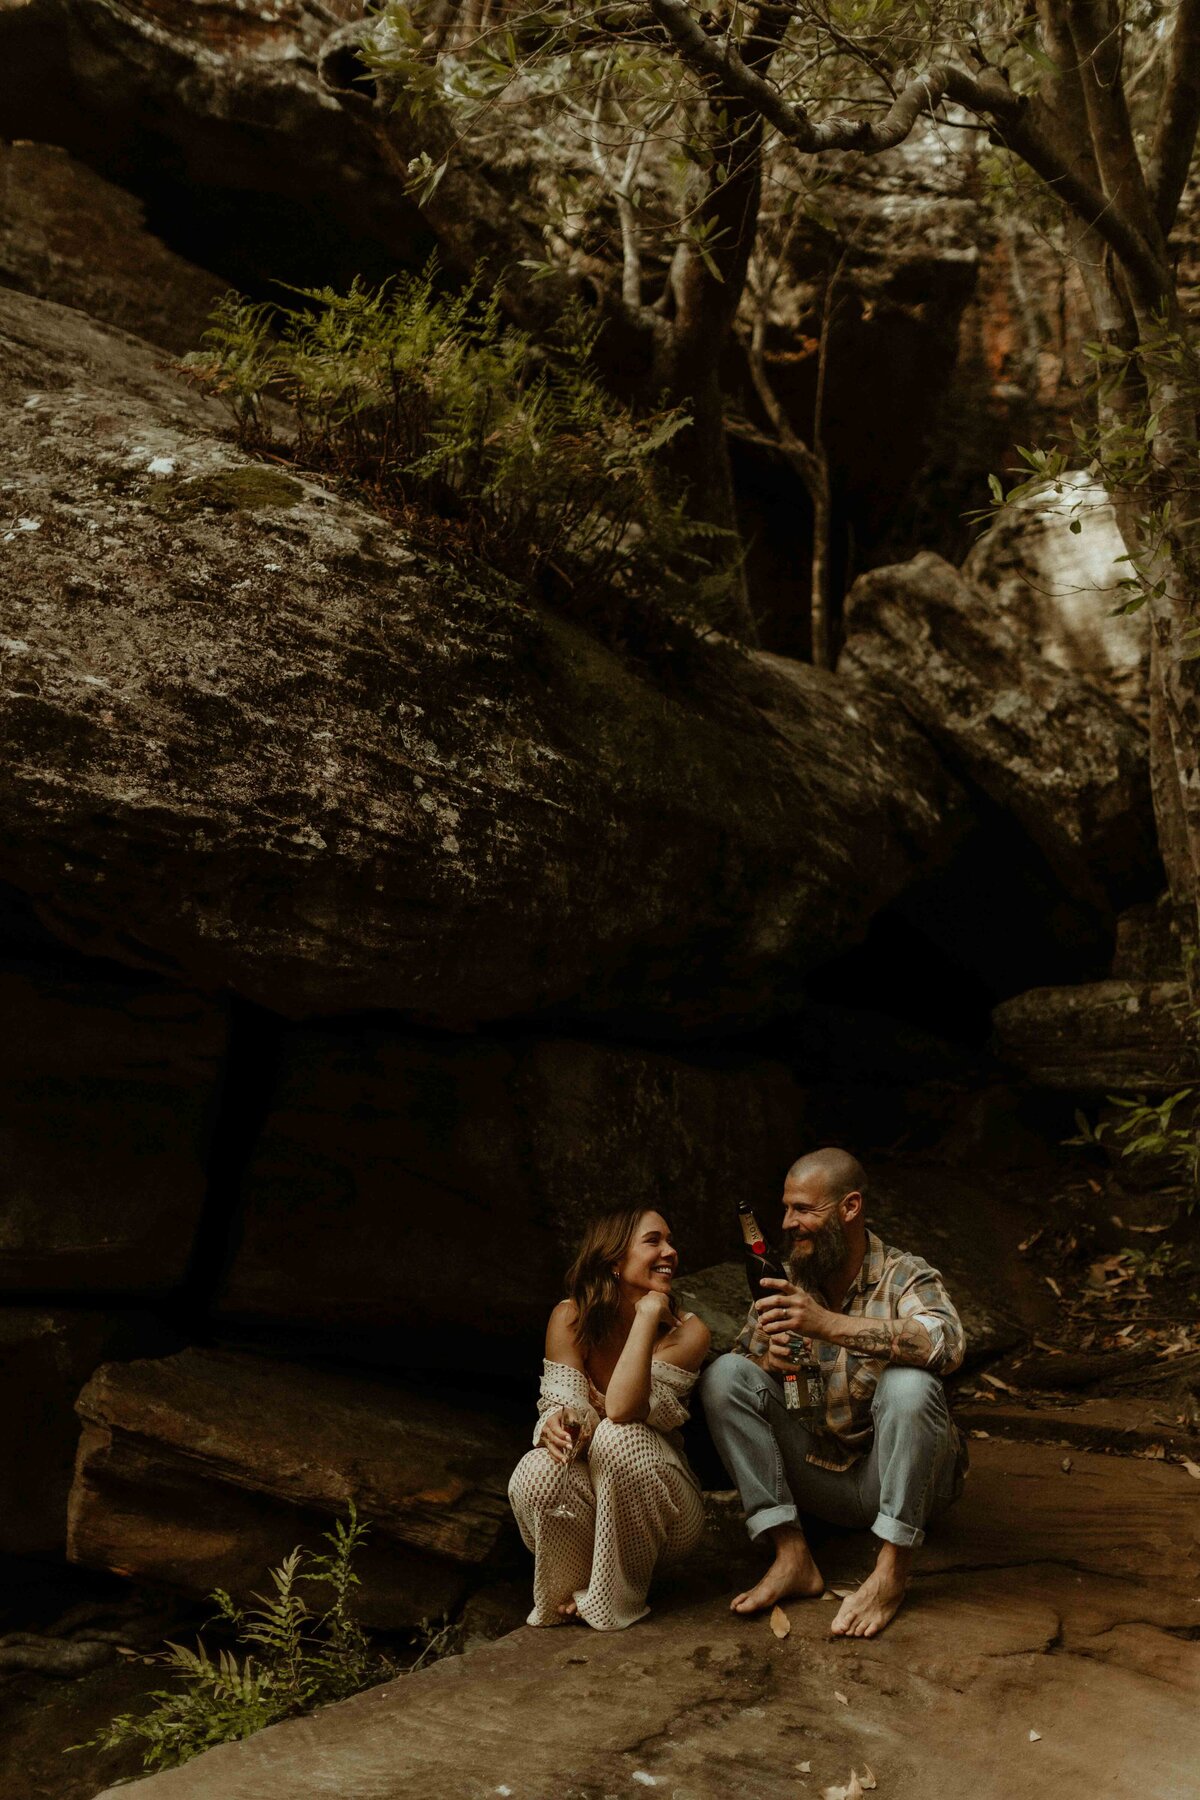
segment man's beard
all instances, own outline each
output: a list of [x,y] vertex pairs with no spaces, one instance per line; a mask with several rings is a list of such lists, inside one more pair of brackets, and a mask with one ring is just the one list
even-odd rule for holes
[[809,1240],[811,1248],[806,1256],[795,1256],[795,1245],[788,1265],[793,1283],[809,1292],[820,1292],[830,1277],[836,1274],[845,1264],[848,1254],[848,1245],[843,1223],[839,1215],[835,1211],[823,1228]]

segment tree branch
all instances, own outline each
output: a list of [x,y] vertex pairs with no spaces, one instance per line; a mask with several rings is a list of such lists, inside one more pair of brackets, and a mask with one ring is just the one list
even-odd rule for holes
[[759,112],[793,147],[807,154],[843,149],[870,154],[894,148],[910,135],[918,119],[948,99],[994,122],[996,138],[1033,169],[1077,218],[1098,233],[1124,263],[1145,301],[1154,304],[1169,288],[1170,274],[1143,234],[1117,211],[1109,198],[1070,168],[1029,118],[1026,104],[997,70],[985,69],[975,76],[953,64],[935,64],[908,84],[882,117],[874,120],[840,117],[817,124],[800,105],[786,101],[775,86],[747,66],[730,40],[709,38],[700,27],[685,0],[648,0],[649,7],[685,62],[698,73],[721,82]]
[[1157,219],[1164,236],[1172,231],[1193,156],[1200,122],[1200,0],[1179,0],[1163,97],[1154,140],[1147,163],[1147,182]]
[[1165,261],[1165,248],[1150,199],[1126,104],[1122,76],[1123,31],[1121,18],[1114,0],[1065,0],[1066,17],[1075,51],[1097,170],[1114,212],[1129,223]]

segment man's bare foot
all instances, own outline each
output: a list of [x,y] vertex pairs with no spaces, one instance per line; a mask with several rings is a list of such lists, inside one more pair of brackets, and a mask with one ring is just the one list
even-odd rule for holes
[[751,1589],[736,1596],[731,1603],[731,1611],[748,1615],[765,1610],[790,1598],[815,1597],[824,1590],[824,1581],[815,1563],[803,1534],[797,1526],[777,1526],[771,1533],[775,1548],[775,1560],[762,1579]]
[[912,1550],[885,1542],[881,1546],[875,1568],[857,1590],[845,1599],[830,1627],[830,1635],[873,1637],[883,1630],[895,1615],[904,1597]]

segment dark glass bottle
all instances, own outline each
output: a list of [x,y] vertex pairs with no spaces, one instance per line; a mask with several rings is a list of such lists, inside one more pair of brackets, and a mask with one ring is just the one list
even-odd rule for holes
[[[761,1287],[763,1278],[787,1280],[787,1273],[778,1255],[770,1248],[749,1204],[743,1201],[738,1204],[739,1221],[745,1246],[744,1259],[748,1283],[752,1298],[756,1301],[768,1297],[773,1290]],[[788,1372],[783,1378],[785,1408],[800,1411],[801,1403],[797,1374]]]

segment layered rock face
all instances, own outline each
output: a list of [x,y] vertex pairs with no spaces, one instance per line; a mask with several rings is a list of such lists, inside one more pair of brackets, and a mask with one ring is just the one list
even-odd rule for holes
[[495,1557],[513,1531],[505,1487],[526,1435],[466,1406],[450,1411],[427,1397],[370,1381],[228,1353],[190,1349],[170,1359],[104,1366],[86,1386],[77,1403],[83,1427],[69,1517],[68,1553],[74,1560],[206,1592],[217,1585],[246,1598],[300,1538],[316,1550],[319,1534],[354,1501],[373,1527],[362,1561],[365,1621],[399,1627],[437,1616],[463,1598],[472,1568]]
[[781,1064],[730,1057],[723,1064],[570,1039],[478,1039],[440,1044],[375,1028],[339,1034],[311,1031],[294,1034],[284,1047],[277,1089],[247,1171],[231,1266],[216,1306],[226,1329],[249,1326],[316,1346],[335,1344],[377,1361],[434,1367],[536,1368],[546,1320],[586,1221],[614,1204],[654,1208],[668,1215],[685,1267],[699,1269],[729,1251],[737,1198],[748,1193],[774,1203],[782,1172],[812,1128],[806,1092]]
[[993,1014],[999,1054],[1038,1085],[1073,1091],[1165,1092],[1200,1079],[1200,1057],[1194,1045],[1189,994],[1184,982],[1137,982],[1115,979],[1069,987],[1035,989],[1004,1002]]
[[993,1013],[994,1038],[998,1054],[1036,1085],[1077,1092],[1162,1095],[1200,1079],[1200,1047],[1197,1043],[1195,1013],[1184,971],[1184,953],[1176,916],[1166,895],[1157,904],[1134,907],[1119,918],[1111,979],[1069,986],[1035,988],[1003,1002]]
[[0,1071],[6,1102],[0,1133],[5,1174],[0,1197],[0,1291],[161,1296],[179,1285],[185,1276],[206,1199],[206,1163],[226,1045],[225,1013],[213,1000],[155,980],[70,977],[31,961],[0,968],[0,1013],[8,1023],[0,1038]]

